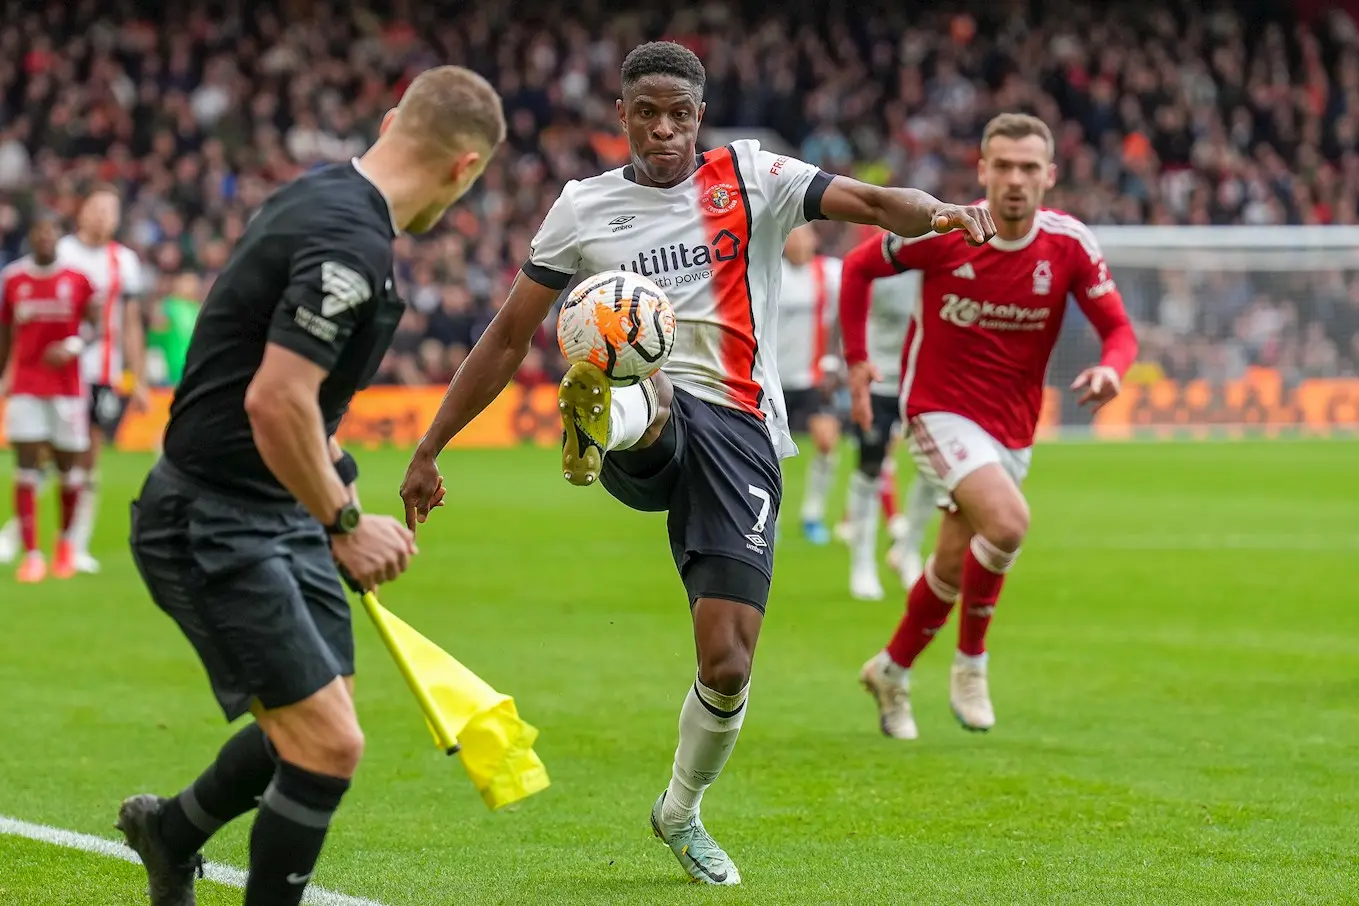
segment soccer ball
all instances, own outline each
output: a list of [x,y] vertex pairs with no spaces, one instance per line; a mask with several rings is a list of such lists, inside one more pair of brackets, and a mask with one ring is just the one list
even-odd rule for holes
[[559,346],[568,363],[589,362],[600,368],[614,384],[635,384],[653,375],[666,364],[674,348],[676,324],[673,308],[663,291],[647,278],[628,271],[617,270],[599,273],[585,280],[570,293],[561,310],[557,326]]

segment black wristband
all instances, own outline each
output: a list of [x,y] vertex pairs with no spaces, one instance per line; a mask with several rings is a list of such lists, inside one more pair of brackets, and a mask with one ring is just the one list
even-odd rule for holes
[[354,483],[359,475],[359,469],[355,458],[346,451],[342,451],[342,455],[335,463],[336,472],[344,485],[348,486]]

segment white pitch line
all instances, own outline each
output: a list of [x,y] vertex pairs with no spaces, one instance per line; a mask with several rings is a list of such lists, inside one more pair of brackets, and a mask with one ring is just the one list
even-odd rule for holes
[[[124,844],[105,838],[27,822],[0,815],[0,836],[13,836],[117,859],[141,865],[139,857]],[[377,901],[343,894],[312,886],[305,893],[303,902],[315,906],[384,906]],[[236,868],[214,863],[205,863],[205,877],[217,883],[240,889],[245,888],[247,873]]]

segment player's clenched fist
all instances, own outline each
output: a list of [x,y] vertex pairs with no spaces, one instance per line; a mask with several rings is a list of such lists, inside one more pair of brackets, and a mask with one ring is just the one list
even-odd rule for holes
[[963,206],[957,205],[942,205],[935,214],[933,224],[934,232],[947,233],[957,229],[966,233],[968,243],[973,246],[982,246],[996,235],[996,226],[988,208],[978,205]]
[[332,538],[332,548],[335,559],[347,574],[366,592],[382,584],[393,581],[407,569],[410,558],[418,552],[415,543],[414,534],[393,517],[380,515],[365,515],[360,520],[356,529],[349,534],[337,535]]
[[400,495],[405,505],[406,525],[412,532],[418,524],[425,522],[431,509],[442,506],[446,492],[434,458],[417,452],[410,464],[400,489]]

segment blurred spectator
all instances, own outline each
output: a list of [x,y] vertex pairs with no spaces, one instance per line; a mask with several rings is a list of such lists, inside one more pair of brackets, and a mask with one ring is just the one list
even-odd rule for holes
[[[622,55],[639,41],[665,36],[693,46],[709,66],[707,127],[772,130],[784,148],[835,172],[922,188],[958,202],[976,197],[976,144],[985,121],[1000,110],[1023,109],[1045,117],[1057,135],[1060,181],[1049,202],[1094,224],[1359,224],[1359,34],[1349,16],[1320,4],[1305,22],[1287,0],[1188,1],[960,0],[944,8],[869,0],[855,4],[702,2],[671,14],[667,5],[588,3],[567,8],[541,0],[508,3],[422,4],[401,0],[365,7],[260,2],[170,6],[148,19],[137,4],[0,2],[0,264],[19,253],[26,212],[39,203],[70,214],[83,188],[94,180],[113,180],[128,194],[123,238],[160,274],[198,273],[205,294],[256,206],[282,181],[361,152],[415,73],[438,62],[462,62],[489,76],[504,96],[511,134],[477,189],[432,235],[399,239],[397,274],[412,311],[378,375],[385,382],[444,380],[485,328],[561,183],[624,163],[628,151],[613,112]],[[1302,275],[1277,288],[1248,276],[1167,272],[1118,277],[1160,372],[1171,375],[1237,373],[1248,362],[1294,363],[1300,373],[1355,373],[1359,340],[1359,277]],[[519,379],[549,381],[561,371],[549,323]],[[822,236],[830,253],[853,244],[854,231],[832,226]],[[1220,345],[1200,349],[1183,338],[1207,335]]]

